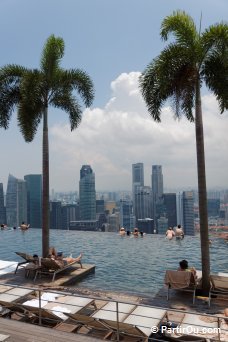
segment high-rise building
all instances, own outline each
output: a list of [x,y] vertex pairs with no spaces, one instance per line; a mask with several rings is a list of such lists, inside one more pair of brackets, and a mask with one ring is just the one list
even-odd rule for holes
[[67,205],[63,205],[61,209],[61,229],[63,229],[68,230],[70,225],[71,220],[72,221],[75,221],[80,219],[79,208],[79,204],[65,204]]
[[3,183],[0,183],[0,224],[6,224],[6,214],[4,202],[4,198]]
[[155,201],[156,202],[162,198],[163,192],[163,181],[162,166],[160,165],[152,165],[152,174],[151,179],[153,196]]
[[12,227],[16,226],[16,227],[20,225],[22,221],[27,222],[27,193],[26,182],[23,180],[18,179],[10,174],[9,174],[7,187],[6,198],[6,213],[7,225]]
[[135,215],[135,195],[138,188],[144,186],[144,167],[143,163],[135,163],[137,164],[132,164],[132,193],[133,207],[133,211]]
[[30,225],[30,227],[35,228],[41,228],[42,224],[42,176],[39,174],[31,174],[29,175],[25,175],[24,178],[25,182],[26,180],[27,188],[27,199],[28,221]]
[[79,192],[80,214],[81,220],[96,220],[96,201],[95,180],[95,175],[90,165],[83,165],[80,171]]
[[152,218],[152,192],[150,187],[148,186],[141,186],[143,187],[138,187],[135,194],[135,208],[136,224],[139,219]]
[[57,201],[50,201],[50,228],[53,229],[62,229],[62,221],[61,202]]
[[194,227],[194,201],[193,192],[191,191],[185,191],[184,190],[182,199],[183,213],[183,226],[185,235],[193,235],[195,234]]
[[155,228],[156,229],[158,216],[156,211],[156,207],[162,204],[163,186],[163,181],[162,166],[160,165],[152,165],[152,171],[151,180],[152,188],[153,208],[153,215]]
[[208,213],[208,217],[219,217],[220,209],[220,199],[212,199],[208,198],[207,201],[207,207]]
[[133,210],[132,201],[122,200],[120,200],[120,226],[126,228],[124,229],[131,230],[133,227]]
[[177,220],[176,201],[176,193],[164,193],[163,196],[163,202],[165,211],[165,215],[168,219],[168,225],[169,227],[173,227],[177,226]]

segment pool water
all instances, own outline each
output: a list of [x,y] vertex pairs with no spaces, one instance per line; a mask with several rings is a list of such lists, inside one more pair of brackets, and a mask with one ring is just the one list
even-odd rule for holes
[[[163,286],[164,274],[166,269],[177,269],[180,259],[187,259],[191,265],[198,269],[201,269],[201,261],[200,242],[199,235],[194,237],[186,236],[183,241],[167,240],[164,236],[158,235],[146,235],[142,237],[135,238],[126,236],[122,237],[115,233],[50,230],[50,245],[55,246],[58,251],[63,251],[64,255],[68,255],[72,254],[75,258],[80,252],[84,252],[82,262],[96,265],[96,272],[74,285],[78,287],[84,287],[93,290],[119,292],[144,296],[152,296]],[[22,259],[14,253],[17,251],[41,255],[42,246],[41,245],[42,237],[40,229],[29,229],[28,231],[14,230],[0,230],[0,260],[17,261]],[[211,272],[228,272],[227,252],[228,245],[224,240],[212,238],[212,244],[210,248],[211,268]]]

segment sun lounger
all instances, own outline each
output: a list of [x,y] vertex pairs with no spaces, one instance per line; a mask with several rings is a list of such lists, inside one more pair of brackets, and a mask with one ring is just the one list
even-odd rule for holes
[[24,288],[12,288],[7,291],[3,293],[0,293],[0,305],[5,306],[10,304],[8,303],[14,303],[19,301],[29,294],[33,293],[35,291]]
[[193,305],[195,302],[195,293],[200,281],[200,279],[195,279],[195,278],[192,272],[181,271],[167,270],[166,272],[164,281],[167,286],[167,300],[169,300],[169,293],[170,289],[180,290],[184,291],[193,292]]
[[162,309],[148,307],[139,305],[130,304],[118,303],[118,316],[116,309],[116,302],[110,302],[96,312],[92,317],[97,319],[114,333],[120,336],[129,336],[133,339],[138,337],[146,341],[151,334],[151,327],[158,327],[166,315],[166,310]]
[[[151,334],[151,328],[154,327],[159,327],[160,324],[166,316],[167,315],[167,311],[163,309],[157,308],[148,307],[139,305],[131,313],[123,322],[123,324],[128,324],[132,325],[136,328],[137,328],[143,337],[148,338]],[[126,328],[125,330],[124,326],[120,327],[120,332],[126,334]]]
[[22,265],[26,264],[27,263],[34,262],[34,260],[33,256],[30,255],[25,253],[19,252],[14,252],[18,255],[24,259],[24,261],[20,262],[19,261],[15,270],[15,275],[17,272],[18,268]]
[[209,306],[210,307],[212,295],[214,295],[228,298],[228,276],[222,275],[210,275],[210,279],[211,287],[209,293],[209,298],[208,302]]
[[74,314],[70,313],[66,313],[67,316],[77,324],[79,330],[81,327],[86,328],[89,330],[93,329],[98,330],[98,331],[103,333],[104,334],[104,338],[112,333],[113,331],[107,326],[106,325],[95,318],[91,316],[83,314],[77,313]]
[[198,337],[198,339],[202,339],[207,340],[205,339],[219,340],[219,337],[218,332],[219,332],[218,328],[220,328],[218,318],[209,316],[203,315],[192,314],[186,313],[183,319],[180,324],[180,329],[178,333],[178,335],[187,334],[192,337]]
[[42,323],[48,323],[49,326],[50,324],[53,326],[62,321],[62,318],[57,315],[53,312],[49,310],[44,308],[44,306],[48,304],[48,301],[42,301],[42,299],[39,303],[39,299],[36,299],[28,301],[22,303],[23,308],[24,308],[30,312],[36,319],[42,321]]
[[48,274],[52,275],[52,281],[56,280],[55,279],[56,274],[57,274],[64,271],[72,266],[79,263],[82,269],[82,265],[81,261],[74,261],[62,267],[54,260],[53,260],[49,258],[42,258],[41,261],[41,268],[37,269],[37,272],[36,270],[34,281],[36,281],[38,275],[44,274]]

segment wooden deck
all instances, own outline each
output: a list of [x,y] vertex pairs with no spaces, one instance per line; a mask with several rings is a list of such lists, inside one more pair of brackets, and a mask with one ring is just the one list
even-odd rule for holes
[[84,264],[82,269],[79,265],[73,266],[60,273],[56,275],[56,279],[52,282],[52,275],[47,275],[37,278],[36,282],[34,282],[34,275],[31,271],[30,277],[25,277],[25,269],[20,268],[15,275],[14,272],[8,273],[0,276],[0,283],[2,284],[6,283],[28,287],[35,287],[39,286],[48,287],[52,287],[54,288],[62,286],[73,286],[79,281],[83,278],[90,274],[95,272],[95,265]]
[[9,338],[4,341],[11,342],[66,342],[88,342],[99,341],[99,339],[83,335],[68,333],[48,328],[30,324],[16,321],[8,319],[0,318],[0,337],[2,333],[4,335],[9,335]]

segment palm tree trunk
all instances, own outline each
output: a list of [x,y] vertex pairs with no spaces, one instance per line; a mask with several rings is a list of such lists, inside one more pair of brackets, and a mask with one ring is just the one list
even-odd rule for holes
[[48,111],[47,107],[45,107],[43,115],[43,157],[42,168],[43,184],[42,211],[42,253],[43,257],[47,257],[49,250],[49,156],[48,135]]
[[200,84],[199,79],[196,84],[196,89],[195,112],[195,122],[196,144],[197,160],[198,182],[199,210],[200,233],[201,245],[201,251],[202,273],[202,289],[204,294],[208,293],[210,285],[209,277],[210,273],[210,265],[209,244],[208,223],[207,200],[206,178],[205,165],[204,140],[203,126],[202,113],[201,98],[200,89]]

